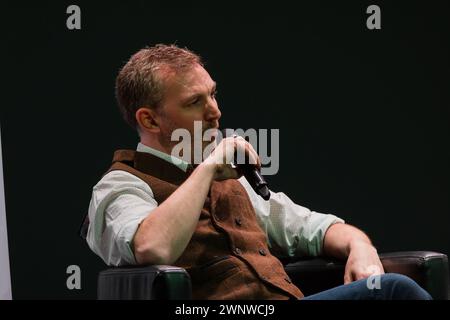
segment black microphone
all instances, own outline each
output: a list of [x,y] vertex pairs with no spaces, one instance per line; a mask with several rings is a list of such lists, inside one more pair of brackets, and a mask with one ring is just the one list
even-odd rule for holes
[[[238,164],[236,160],[236,151],[235,153],[234,160],[231,165],[240,173],[245,176],[245,177],[255,192],[262,197],[266,201],[270,199],[270,192],[268,186],[268,184],[260,173],[260,169],[255,165],[247,163],[248,161],[248,156],[245,157],[246,160],[244,164]],[[228,133],[231,131],[223,128],[222,133],[223,138],[226,138]],[[237,135],[233,133],[232,137],[237,137]]]
[[266,201],[270,199],[270,192],[267,183],[262,175],[256,165],[246,164],[236,165],[238,171],[242,172],[245,177],[256,193],[262,197]]

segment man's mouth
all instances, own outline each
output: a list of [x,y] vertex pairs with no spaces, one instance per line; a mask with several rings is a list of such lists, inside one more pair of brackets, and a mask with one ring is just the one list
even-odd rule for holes
[[205,134],[208,130],[208,135],[206,136],[210,137],[211,142],[212,141],[216,140],[217,137],[219,132],[218,127],[212,127],[205,130],[204,129],[203,136],[205,136]]

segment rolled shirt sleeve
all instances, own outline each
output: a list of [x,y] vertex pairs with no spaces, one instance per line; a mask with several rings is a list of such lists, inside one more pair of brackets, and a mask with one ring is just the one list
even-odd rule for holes
[[108,173],[94,186],[91,200],[89,208],[89,215],[90,223],[87,236],[87,242],[91,249],[103,259],[106,264],[116,266],[128,264],[136,264],[136,260],[133,252],[133,238],[140,224],[151,212],[158,205],[149,186],[143,181],[137,177],[125,171],[116,170]]
[[239,180],[246,190],[254,207],[259,224],[266,233],[269,247],[272,253],[278,256],[298,257],[305,256],[317,256],[322,254],[324,237],[327,230],[332,224],[339,223],[346,223],[335,215],[315,212],[296,204],[287,196],[281,192],[276,193],[271,192],[270,200],[266,201],[256,194],[245,178],[241,177]]

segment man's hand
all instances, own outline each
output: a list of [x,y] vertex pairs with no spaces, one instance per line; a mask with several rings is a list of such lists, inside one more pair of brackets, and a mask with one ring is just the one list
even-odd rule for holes
[[364,241],[357,240],[350,243],[350,250],[348,258],[345,269],[344,282],[346,284],[358,280],[362,279],[367,278],[372,275],[384,274],[384,270],[376,250],[371,244]]
[[383,267],[379,258],[376,250],[371,243],[370,239],[360,230],[350,225],[341,223],[337,223],[330,226],[327,231],[324,238],[324,255],[335,257],[339,259],[343,259],[347,258],[344,279],[345,284],[368,277],[372,275],[380,274],[384,273]]
[[229,179],[238,179],[242,174],[235,169],[230,164],[234,159],[236,153],[243,152],[249,160],[249,164],[255,164],[259,169],[261,166],[260,160],[258,155],[250,143],[240,136],[224,138],[216,147],[204,162],[205,165],[210,166],[214,166],[215,170],[214,179],[219,181]]

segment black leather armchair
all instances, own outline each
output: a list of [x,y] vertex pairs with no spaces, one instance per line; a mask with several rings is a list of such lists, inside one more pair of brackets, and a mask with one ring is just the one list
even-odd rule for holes
[[[146,266],[113,268],[100,272],[98,280],[98,299],[191,299],[191,284],[189,275],[184,269],[171,266]],[[380,258],[387,273],[399,273],[411,277],[435,299],[449,299],[449,275],[448,260],[446,255],[439,253],[424,251],[413,251],[409,252],[400,252],[381,254]],[[290,260],[282,260],[286,271],[297,286],[307,295],[322,291],[343,284],[345,261],[332,260],[321,258]]]

